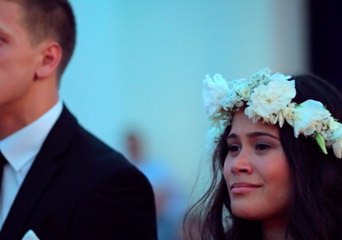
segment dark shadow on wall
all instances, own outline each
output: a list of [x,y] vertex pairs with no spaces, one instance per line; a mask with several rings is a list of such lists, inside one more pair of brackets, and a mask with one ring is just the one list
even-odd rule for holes
[[342,32],[342,5],[340,1],[334,1],[330,0],[326,1],[318,0],[308,0],[307,5],[309,9],[310,53],[310,70],[315,74],[326,79],[332,83],[342,92]]

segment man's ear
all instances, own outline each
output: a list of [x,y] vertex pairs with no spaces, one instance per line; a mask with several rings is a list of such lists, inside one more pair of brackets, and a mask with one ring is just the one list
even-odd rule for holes
[[35,77],[37,79],[43,79],[57,73],[62,57],[62,50],[60,45],[56,42],[46,42],[44,43],[43,43],[40,49],[40,53],[38,62],[38,66],[36,70]]

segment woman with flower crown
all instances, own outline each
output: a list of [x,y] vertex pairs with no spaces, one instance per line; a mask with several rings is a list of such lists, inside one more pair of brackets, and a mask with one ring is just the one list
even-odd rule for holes
[[305,75],[291,77],[280,73],[272,74],[268,68],[253,74],[250,78],[227,81],[220,75],[216,75],[212,78],[208,76],[204,81],[204,103],[213,127],[210,132],[216,132],[212,162],[213,178],[210,187],[203,197],[191,208],[186,217],[189,223],[195,216],[201,220],[199,231],[202,239],[283,239],[326,240],[342,239],[341,229],[342,225],[342,127],[342,95],[329,83],[315,76]]

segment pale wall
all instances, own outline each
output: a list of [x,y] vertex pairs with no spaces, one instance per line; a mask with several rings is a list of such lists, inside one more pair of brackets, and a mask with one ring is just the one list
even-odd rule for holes
[[151,0],[138,1],[126,0],[72,0],[78,22],[78,43],[74,58],[63,79],[61,96],[76,115],[84,126],[107,143],[124,153],[123,135],[129,126],[136,126],[143,131],[151,153],[162,158],[178,175],[177,180],[183,183],[184,189],[189,193],[200,170],[206,160],[204,146],[207,123],[201,102],[201,82],[206,74],[223,73],[227,79],[249,76],[252,72],[267,66],[276,71],[285,71],[289,73],[305,72],[307,68],[306,59],[306,49],[304,1],[292,0],[205,0],[175,0],[171,1]]

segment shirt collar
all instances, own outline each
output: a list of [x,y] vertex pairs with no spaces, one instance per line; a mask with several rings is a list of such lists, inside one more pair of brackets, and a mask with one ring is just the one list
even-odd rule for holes
[[15,170],[15,171],[19,171],[26,163],[34,158],[38,153],[46,138],[48,134],[60,115],[62,111],[63,106],[61,101],[59,100],[54,106],[40,117],[33,122],[0,141],[0,147],[1,151],[9,163]]

